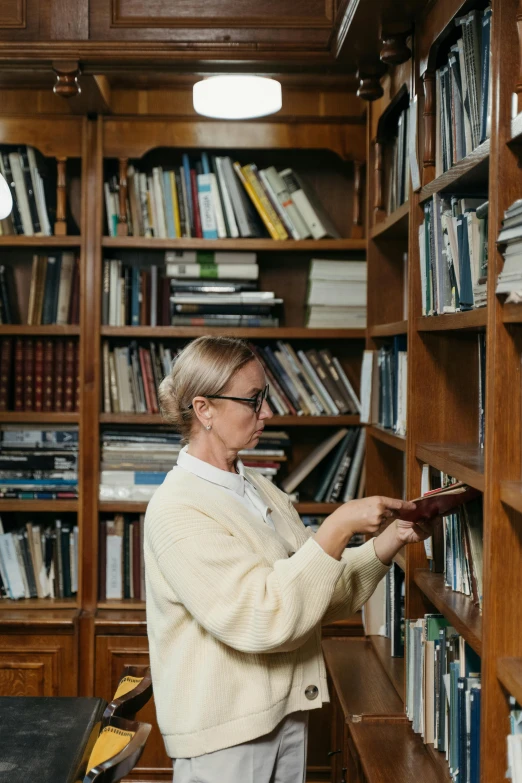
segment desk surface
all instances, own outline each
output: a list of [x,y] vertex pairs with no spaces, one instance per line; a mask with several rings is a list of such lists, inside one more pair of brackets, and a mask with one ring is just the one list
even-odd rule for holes
[[73,783],[83,779],[88,755],[99,733],[101,717],[106,704],[104,700],[97,698],[65,697],[0,697],[0,783],[25,783],[32,780],[42,783]]

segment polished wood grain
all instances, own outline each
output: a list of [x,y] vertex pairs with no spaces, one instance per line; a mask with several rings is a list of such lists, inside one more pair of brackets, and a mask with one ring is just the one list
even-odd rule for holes
[[502,503],[519,513],[522,513],[522,482],[508,481],[502,481],[500,484],[500,499]]
[[517,304],[512,303],[508,304],[504,304],[502,308],[502,319],[503,323],[522,323],[522,308]]
[[71,248],[80,247],[81,243],[81,237],[77,235],[47,236],[36,236],[14,235],[0,235],[0,247],[19,248]]
[[373,239],[400,238],[407,239],[408,231],[408,225],[410,206],[408,200],[400,206],[392,213],[388,215],[371,227],[369,236]]
[[233,251],[274,252],[288,251],[295,252],[310,251],[317,253],[335,251],[343,252],[354,251],[361,251],[366,249],[366,240],[360,239],[284,240],[262,239],[221,239],[215,240],[192,238],[169,239],[138,237],[110,237],[104,236],[102,240],[102,246],[107,248],[156,250],[164,252],[168,250]]
[[376,425],[371,425],[366,428],[368,436],[376,439],[400,451],[405,452],[406,450],[406,438],[402,436],[397,435],[391,431]]
[[37,326],[21,324],[2,324],[0,327],[0,336],[47,336],[51,337],[79,336],[80,332],[80,327],[76,325],[45,325]]
[[[359,415],[319,416],[294,416],[290,415],[286,416],[274,415],[273,417],[265,421],[265,426],[293,426],[317,427],[324,426],[359,426],[360,420]],[[157,425],[164,422],[160,414],[116,414],[100,413],[99,419],[102,424],[150,424]],[[0,421],[2,420],[0,413]]]
[[388,337],[407,333],[407,329],[408,323],[406,319],[402,321],[392,322],[389,323],[375,324],[368,328],[367,332],[369,337]]
[[80,415],[76,412],[71,413],[41,412],[31,411],[0,411],[0,423],[13,423],[22,424],[37,423],[41,424],[45,423],[50,424],[66,424],[77,425],[80,419]]
[[420,200],[425,201],[435,193],[444,192],[459,192],[464,193],[470,188],[479,192],[482,187],[487,193],[488,169],[490,146],[490,140],[488,139],[451,168],[429,183],[423,186],[420,192]]
[[485,487],[484,466],[484,451],[480,447],[472,445],[448,444],[416,444],[415,454],[418,459],[458,479],[467,483],[483,492]]
[[68,599],[58,598],[45,598],[41,599],[35,598],[27,598],[15,601],[4,599],[0,601],[0,613],[4,612],[37,611],[44,610],[53,612],[58,609],[66,609],[73,610],[69,617],[73,618],[76,614],[75,610],[77,603],[75,598]]
[[444,575],[433,573],[427,570],[416,570],[415,575],[415,581],[426,597],[451,623],[455,628],[466,640],[471,647],[480,655],[482,650],[482,618],[478,607],[474,605],[470,598],[454,591],[444,585]]
[[328,672],[332,680],[346,720],[351,721],[358,720],[367,716],[387,716],[406,721],[402,701],[388,677],[373,649],[371,642],[357,639],[324,639],[322,645]]
[[[361,329],[347,329],[343,330],[327,329],[316,329],[284,327],[274,328],[248,328],[218,328],[212,329],[212,334],[257,339],[284,339],[293,340],[300,339],[311,340],[315,339],[326,340],[364,340],[365,330]],[[174,338],[195,338],[209,333],[209,327],[150,327],[146,326],[136,327],[121,327],[103,326],[100,330],[101,336],[106,337],[147,338],[163,339]]]
[[32,513],[33,512],[65,513],[70,512],[77,512],[79,508],[79,502],[76,500],[28,500],[0,499],[0,512],[10,512],[15,511]]
[[404,701],[405,689],[405,658],[391,657],[391,641],[388,637],[376,635],[373,635],[368,637],[379,660],[402,701]]
[[522,703],[522,658],[497,658],[497,672],[498,678],[510,696],[513,696],[519,704]]
[[416,327],[418,332],[439,331],[448,331],[462,329],[469,329],[482,330],[487,327],[487,306],[475,309],[461,312],[445,314],[434,316],[421,316],[416,319]]
[[421,780],[425,783],[441,783],[440,771],[428,752],[420,736],[414,733],[410,724],[395,722],[384,722],[374,723],[362,722],[351,726],[350,731],[365,776],[364,781],[379,783],[416,783]]

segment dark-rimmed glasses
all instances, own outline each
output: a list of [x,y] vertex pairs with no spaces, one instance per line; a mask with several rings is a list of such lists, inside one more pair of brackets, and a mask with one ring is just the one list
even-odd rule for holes
[[[263,403],[267,398],[269,391],[269,384],[267,384],[262,391],[258,392],[254,397],[248,398],[244,398],[220,395],[201,395],[208,399],[222,399],[243,402],[250,405],[255,413],[258,414],[261,409]],[[192,409],[194,405],[190,404],[187,409]]]

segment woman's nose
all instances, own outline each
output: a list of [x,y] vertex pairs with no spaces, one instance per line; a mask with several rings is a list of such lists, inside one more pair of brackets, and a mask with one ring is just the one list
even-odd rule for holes
[[274,415],[269,406],[268,401],[264,400],[259,413],[258,416],[259,419],[266,419],[270,418]]

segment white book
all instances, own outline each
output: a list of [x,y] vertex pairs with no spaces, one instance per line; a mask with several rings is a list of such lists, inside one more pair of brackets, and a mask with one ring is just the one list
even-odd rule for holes
[[306,192],[298,176],[290,167],[280,172],[280,175],[296,206],[300,214],[314,239],[321,239],[328,235],[334,238],[339,238],[339,234],[329,220],[322,209],[319,215],[318,206],[310,199],[311,193]]
[[150,326],[157,326],[158,293],[158,267],[154,263],[150,268]]
[[234,212],[230,195],[228,189],[223,166],[223,158],[219,157],[216,157],[216,165],[219,184],[223,201],[223,206],[226,217],[230,235],[231,238],[239,238],[239,231]]
[[26,597],[24,581],[15,547],[14,538],[12,533],[0,534],[0,555],[7,580],[6,584],[11,598],[17,599]]
[[362,306],[366,305],[367,297],[367,286],[366,281],[341,282],[314,280],[309,282],[309,287],[307,304],[312,305],[341,306]]
[[297,376],[291,363],[287,355],[281,351],[274,351],[275,355],[278,360],[289,377],[294,386],[300,401],[301,406],[306,414],[311,415],[316,415],[320,412],[318,410]]
[[258,171],[262,184],[277,215],[281,221],[286,231],[292,239],[300,239],[299,231],[297,231],[288,214],[280,202],[278,197],[264,171]]
[[34,228],[32,222],[28,196],[25,184],[19,153],[9,153],[9,158],[13,180],[15,185],[15,190],[17,203],[21,219],[24,236],[34,236]]
[[167,238],[168,234],[167,229],[165,213],[165,204],[163,190],[163,172],[161,167],[154,167],[152,170],[152,177],[154,198],[155,228],[157,228],[157,232],[156,236],[160,238]]
[[325,409],[328,412],[332,415],[339,415],[339,410],[335,404],[335,403],[320,379],[305,353],[303,350],[299,350],[298,355],[304,368],[307,370],[307,376],[310,382],[313,379],[316,388],[316,392],[321,399]]
[[52,234],[50,223],[48,217],[45,199],[45,196],[42,179],[38,171],[34,148],[27,146],[27,153],[36,207],[41,230],[40,233],[48,236]]
[[211,189],[211,174],[197,174],[197,186],[198,200],[203,238],[208,239],[216,239],[218,236],[216,219],[215,219],[213,199]]
[[119,525],[113,520],[108,520],[106,530],[106,598],[109,600],[121,600],[123,596],[122,563],[123,541],[123,536],[120,532]]
[[363,465],[365,450],[366,436],[366,432],[364,428],[362,428],[358,439],[344,493],[342,502],[346,502],[355,498],[359,478]]
[[139,173],[138,178],[139,200],[140,207],[143,225],[143,236],[150,238],[153,236],[153,229],[150,218],[149,209],[148,179],[145,173]]
[[166,267],[166,276],[173,278],[200,278],[233,279],[256,280],[259,275],[259,268],[257,264],[242,265],[228,264],[223,264],[217,265],[210,275],[205,268],[198,264],[183,264],[168,264]]
[[373,384],[372,379],[377,351],[365,350],[363,353],[363,359],[361,369],[361,399],[360,422],[368,424],[371,422],[372,406],[372,388]]
[[426,268],[425,241],[426,224],[424,222],[419,225],[418,231],[419,243],[419,258],[420,266],[421,288],[422,312],[423,317],[427,315],[427,292],[426,287],[427,283]]
[[359,399],[342,366],[337,357],[333,357],[333,363],[341,381],[349,396],[352,401],[355,408],[358,413],[362,412],[361,411],[361,403]]
[[261,304],[270,305],[283,303],[283,299],[276,299],[273,292],[252,291],[254,292],[245,292],[225,294],[192,294],[178,293],[171,295],[170,300],[173,303],[214,304]]
[[223,209],[220,197],[218,184],[216,175],[212,172],[209,176],[213,207],[217,230],[218,238],[227,238],[227,231],[223,213]]
[[260,175],[265,185],[268,183],[277,200],[285,212],[290,225],[292,229],[292,236],[296,239],[306,239],[311,235],[308,227],[306,223],[303,219],[290,194],[282,178],[273,165],[264,170],[260,171]]
[[24,594],[26,598],[31,598],[31,593],[28,581],[27,573],[24,560],[22,547],[23,535],[19,532],[12,534],[13,545],[21,576],[24,588]]
[[240,265],[257,264],[257,255],[255,252],[227,251],[203,251],[175,250],[165,252],[165,263],[190,264],[202,263],[219,265],[224,264],[230,265],[235,264]]
[[72,280],[74,267],[74,253],[68,252],[62,253],[62,261],[60,271],[59,290],[58,294],[57,313],[56,323],[60,325],[65,325],[68,321],[69,310],[71,295]]
[[335,261],[319,259],[312,259],[310,263],[310,269],[309,280],[340,282],[338,281],[353,282],[365,282],[367,279],[367,262],[362,260],[346,261],[339,260]]

